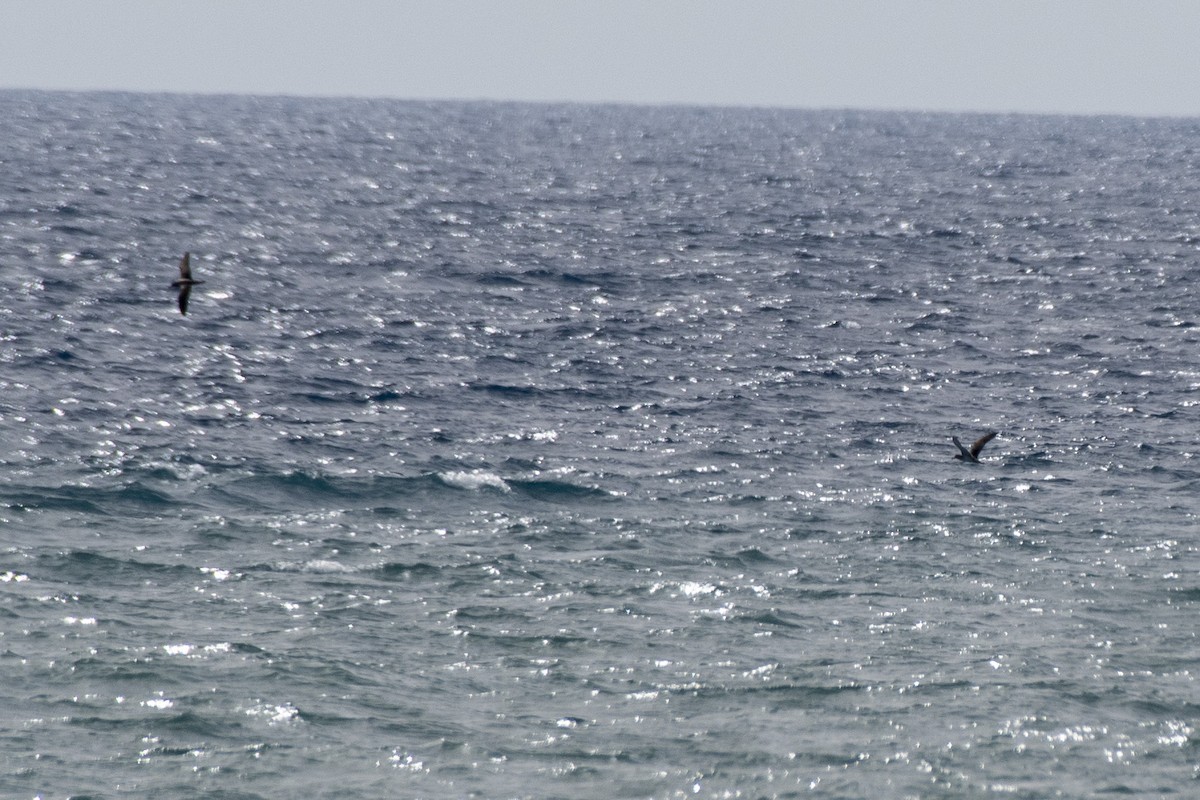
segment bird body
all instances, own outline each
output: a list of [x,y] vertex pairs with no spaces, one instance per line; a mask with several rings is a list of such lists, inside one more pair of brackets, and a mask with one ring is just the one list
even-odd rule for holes
[[955,459],[971,463],[979,463],[979,455],[985,445],[999,434],[995,431],[991,431],[981,437],[974,442],[969,449],[962,444],[957,436],[952,436],[952,440],[959,450],[959,454],[954,456]]
[[190,252],[185,252],[179,264],[180,278],[172,283],[171,286],[178,289],[178,306],[182,315],[186,315],[189,297],[192,286],[204,283],[203,281],[193,279],[190,266]]

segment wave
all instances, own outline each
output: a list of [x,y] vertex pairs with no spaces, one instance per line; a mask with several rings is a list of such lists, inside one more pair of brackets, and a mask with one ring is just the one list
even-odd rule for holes
[[436,474],[437,478],[446,485],[458,489],[476,492],[492,490],[505,494],[518,493],[532,499],[548,502],[567,502],[579,500],[609,498],[613,494],[599,488],[584,486],[567,482],[541,478],[505,478],[498,474],[487,470],[459,470]]
[[31,512],[72,512],[93,516],[135,515],[142,516],[161,513],[163,509],[173,506],[174,500],[169,495],[138,482],[108,488],[98,487],[66,486],[36,489],[31,487],[10,488],[0,492],[0,505],[16,511]]
[[526,480],[515,479],[508,482],[511,487],[532,498],[549,502],[564,502],[582,500],[601,500],[615,497],[615,493],[599,488],[579,485],[561,481],[536,479]]
[[[195,503],[212,501],[251,510],[321,510],[365,508],[384,515],[399,513],[405,502],[413,502],[447,492],[519,497],[550,503],[570,503],[611,498],[613,493],[603,488],[535,475],[523,474],[507,475],[493,468],[456,466],[406,475],[325,475],[296,470],[275,474],[244,475],[215,483],[189,502]],[[92,510],[94,505],[80,506],[77,500],[68,507],[77,510]],[[524,468],[537,472],[536,463],[528,462]],[[516,458],[513,463],[520,465],[523,461]],[[166,496],[154,495],[172,503]]]
[[135,584],[149,579],[160,580],[171,580],[181,577],[192,577],[197,573],[193,566],[143,560],[104,554],[90,550],[73,550],[67,552],[42,555],[37,560],[37,574],[31,574],[32,578],[81,586],[102,585],[110,586],[123,580]]

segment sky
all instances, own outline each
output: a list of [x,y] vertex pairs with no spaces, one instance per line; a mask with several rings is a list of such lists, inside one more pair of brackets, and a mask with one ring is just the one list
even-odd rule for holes
[[0,88],[16,88],[568,102],[1180,116],[1200,116],[1200,2],[1194,0],[533,0],[5,0],[0,28]]

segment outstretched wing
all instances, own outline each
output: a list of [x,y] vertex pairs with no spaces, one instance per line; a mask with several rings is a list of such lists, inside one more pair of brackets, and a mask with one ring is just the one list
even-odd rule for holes
[[970,454],[977,459],[985,445],[999,434],[995,431],[991,431],[978,439],[973,443],[970,449]]
[[961,455],[954,458],[970,458],[970,452],[961,443],[957,436],[952,436],[952,441],[959,450]]
[[178,304],[181,314],[186,315],[187,308],[191,287],[190,285],[185,284],[180,287],[178,297]]
[[[190,252],[185,252],[179,264],[180,276],[181,280],[191,280],[190,259]],[[182,299],[180,303],[184,302]]]

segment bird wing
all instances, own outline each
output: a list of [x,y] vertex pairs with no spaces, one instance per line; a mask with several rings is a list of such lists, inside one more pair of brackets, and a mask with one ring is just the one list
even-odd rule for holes
[[987,443],[997,436],[999,432],[992,431],[977,439],[972,445],[970,449],[970,453],[972,456],[977,458],[979,454]]
[[190,257],[190,252],[185,252],[179,264],[180,276],[182,280],[191,280]]
[[191,289],[191,286],[185,284],[179,288],[178,304],[181,314],[186,315],[187,306]]
[[952,442],[957,446],[961,453],[962,457],[966,458],[970,457],[970,453],[961,443],[957,436],[952,436]]

